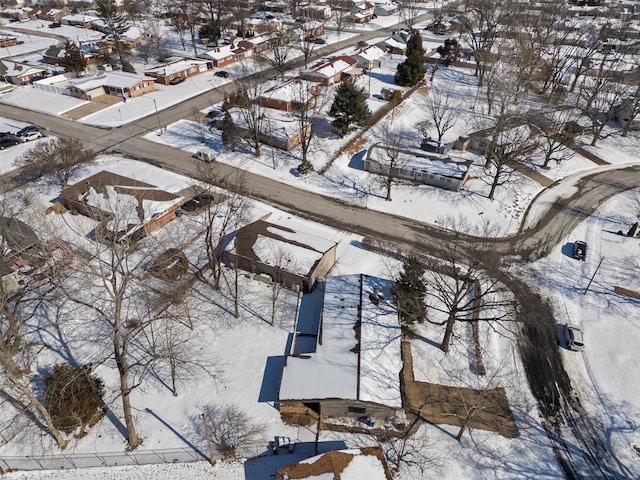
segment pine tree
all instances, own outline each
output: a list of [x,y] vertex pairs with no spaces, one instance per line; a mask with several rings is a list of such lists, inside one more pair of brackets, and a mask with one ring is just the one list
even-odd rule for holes
[[410,256],[406,260],[403,266],[403,270],[399,275],[392,289],[392,293],[395,303],[398,308],[402,327],[410,329],[413,324],[424,321],[426,317],[426,306],[425,302],[426,288],[424,280],[425,268],[421,261],[414,256]]
[[419,32],[414,31],[407,44],[406,59],[403,63],[399,64],[394,79],[396,84],[402,86],[414,86],[424,79],[426,69],[424,64],[425,58],[425,53],[422,45],[422,41]]
[[335,128],[345,133],[353,129],[353,124],[363,126],[367,123],[371,113],[366,102],[368,95],[363,89],[358,87],[350,80],[346,80],[341,83],[336,92],[334,101],[329,112],[335,119],[332,123]]
[[126,47],[122,42],[122,38],[129,28],[129,24],[127,20],[126,14],[119,11],[115,0],[95,0],[94,5],[99,17],[104,23],[107,28],[108,32],[112,37],[114,43],[114,47],[118,56],[121,66],[125,65],[124,55]]
[[69,72],[75,73],[77,74],[85,70],[87,63],[85,58],[79,46],[67,39],[64,46],[65,53],[63,58],[59,60],[59,65]]
[[222,134],[222,141],[224,145],[230,148],[235,151],[239,140],[239,133],[228,110],[225,110],[224,116],[222,121],[220,127]]
[[459,55],[459,42],[455,39],[446,39],[443,45],[442,45],[437,48],[437,52],[444,61],[445,66],[449,67],[454,64],[457,60]]

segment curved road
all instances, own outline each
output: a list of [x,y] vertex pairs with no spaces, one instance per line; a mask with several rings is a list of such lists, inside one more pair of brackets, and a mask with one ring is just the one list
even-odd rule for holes
[[[546,420],[544,424],[567,478],[579,478],[578,468],[572,458],[571,451],[578,447],[590,470],[590,478],[624,478],[624,467],[617,463],[593,429],[585,428],[591,421],[584,416],[562,363],[562,359],[556,345],[553,313],[549,305],[523,282],[507,273],[509,264],[528,262],[546,256],[555,245],[596,209],[605,200],[625,190],[640,187],[640,165],[598,172],[580,179],[570,193],[561,194],[527,230],[513,236],[494,239],[483,239],[449,232],[411,219],[370,210],[319,194],[313,193],[219,163],[207,164],[219,180],[220,186],[232,185],[250,196],[292,213],[339,229],[377,238],[433,254],[441,253],[452,242],[461,242],[470,246],[477,242],[491,243],[491,250],[500,256],[501,265],[486,265],[488,272],[500,279],[512,290],[521,307],[516,314],[523,331],[519,347],[531,389]],[[75,137],[97,152],[118,152],[196,179],[204,164],[191,158],[187,153],[139,138],[157,126],[156,116],[150,116],[118,128],[106,130],[81,124],[62,118],[2,105],[2,115],[33,123],[49,129],[52,134]],[[219,89],[193,98],[161,112],[167,124],[179,119],[190,117],[195,108],[200,109],[211,103],[212,94],[222,99],[225,90]],[[563,422],[569,425],[579,445],[568,446],[560,435],[560,427]],[[3,183],[18,185],[23,181],[18,174],[10,173],[0,178]],[[349,40],[354,43],[360,36]]]

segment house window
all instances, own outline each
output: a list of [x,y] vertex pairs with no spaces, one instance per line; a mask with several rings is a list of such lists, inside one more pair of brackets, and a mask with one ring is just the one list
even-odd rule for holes
[[350,406],[348,408],[348,412],[351,413],[362,414],[366,414],[366,408],[362,407]]

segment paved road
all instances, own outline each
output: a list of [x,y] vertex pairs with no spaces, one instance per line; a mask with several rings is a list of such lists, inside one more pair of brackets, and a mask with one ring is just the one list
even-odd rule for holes
[[[594,478],[613,478],[624,475],[608,453],[600,438],[582,428],[584,423],[575,422],[574,412],[580,412],[555,341],[553,312],[544,300],[518,279],[493,265],[487,268],[508,285],[523,307],[517,314],[525,334],[518,343],[532,390],[547,421],[545,425],[567,478],[578,478],[577,468],[559,433],[560,418],[574,418],[572,428],[580,449],[588,460]],[[349,205],[337,199],[313,193],[243,171],[242,187],[248,195],[290,212],[341,230],[350,231],[405,245],[432,254],[440,252],[451,242],[458,241],[469,245],[485,240],[451,233],[410,219]],[[545,256],[577,225],[587,217],[606,199],[624,190],[640,187],[640,165],[622,169],[597,172],[581,179],[571,192],[558,195],[557,199],[548,205],[546,212],[525,231],[510,237],[490,240],[493,249],[501,258],[502,267],[511,263],[528,262]],[[98,152],[117,151],[169,170],[197,178],[202,164],[183,152],[142,139],[141,135],[158,126],[154,115],[121,127],[108,130],[83,125],[64,119],[3,105],[3,115],[44,126],[54,134],[76,137]],[[166,123],[190,116],[195,107],[202,108],[210,103],[213,95],[224,96],[222,91],[206,93],[163,111],[162,116]],[[241,172],[227,165],[214,163],[211,167],[224,184],[232,184]],[[591,455],[594,445],[601,450],[600,457]],[[20,181],[8,175],[2,181]],[[360,37],[350,40],[355,43]]]

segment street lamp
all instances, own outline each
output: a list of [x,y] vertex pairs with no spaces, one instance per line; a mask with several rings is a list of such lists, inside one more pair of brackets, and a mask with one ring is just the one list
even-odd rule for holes
[[154,102],[154,107],[160,133],[162,133],[162,124],[161,124],[158,110],[156,100],[155,98],[152,98],[153,104]]

